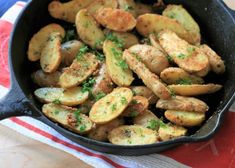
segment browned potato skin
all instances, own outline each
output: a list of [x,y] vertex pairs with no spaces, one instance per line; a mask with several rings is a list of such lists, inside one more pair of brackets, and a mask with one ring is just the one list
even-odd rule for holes
[[120,9],[104,8],[102,9],[100,9],[95,17],[98,23],[99,23],[105,27],[112,30],[121,32],[125,32],[133,29],[136,25],[136,21],[135,19],[130,13]]
[[191,97],[176,96],[168,100],[159,99],[156,105],[157,109],[158,108],[169,110],[176,110],[187,111],[198,112],[205,113],[209,108],[206,103],[198,99]]
[[165,68],[169,67],[169,63],[166,57],[161,51],[157,49],[152,46],[151,46],[144,44],[138,44],[133,46],[128,49],[131,53],[137,54],[143,63],[148,67],[150,71],[156,73],[158,76]]
[[131,89],[134,94],[134,96],[142,96],[148,99],[149,104],[155,104],[157,102],[158,98],[150,89],[145,86],[131,86]]
[[158,97],[163,99],[167,99],[171,98],[171,96],[170,92],[167,88],[160,80],[157,75],[156,75],[149,70],[142,62],[138,61],[138,59],[132,54],[127,50],[125,50],[123,54],[123,57],[126,61],[130,68],[131,69],[137,74],[139,78],[141,78],[145,85],[153,91]]

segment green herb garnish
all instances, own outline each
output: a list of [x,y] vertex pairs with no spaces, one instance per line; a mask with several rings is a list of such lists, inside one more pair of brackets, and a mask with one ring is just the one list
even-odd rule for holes
[[185,54],[181,53],[178,55],[176,56],[181,59],[185,59],[187,56]]
[[130,113],[130,117],[136,117],[139,113],[135,111],[133,111]]
[[138,101],[134,99],[130,102],[134,105],[139,103],[138,102]]
[[52,103],[57,104],[61,104],[60,100],[59,99],[55,99],[55,101],[54,99]]
[[195,51],[195,48],[193,47],[188,47],[187,50],[190,54],[191,53]]
[[111,107],[111,110],[114,111],[117,109],[117,105],[115,104],[114,103]]
[[179,79],[177,82],[177,84],[184,85],[191,85],[192,84],[192,80],[190,79],[185,78],[183,79]]
[[173,58],[171,56],[167,55],[167,58],[169,62],[173,62]]
[[127,11],[131,10],[135,10],[134,9],[133,7],[126,4],[127,5],[125,5],[123,10]]
[[77,120],[76,125],[79,125],[80,124],[82,119],[80,115],[81,111],[79,110],[77,110],[73,113],[76,119]]
[[126,105],[128,103],[126,98],[125,97],[121,97],[121,103],[122,105]]
[[84,45],[79,49],[79,51],[76,57],[78,60],[84,59],[83,58],[84,54],[86,54],[89,50],[88,46]]
[[127,62],[126,64],[125,60],[120,60],[122,61],[119,61],[118,65],[123,69],[127,69],[128,67]]
[[94,96],[96,101],[97,101],[104,97],[105,96],[107,95],[105,93],[101,91],[102,92],[99,92],[95,95]]
[[71,29],[73,30],[69,30],[67,31],[65,36],[63,40],[63,43],[71,40],[76,39],[76,35],[75,30]]
[[81,125],[79,130],[81,131],[79,132],[84,132],[86,129],[86,125]]
[[107,33],[105,38],[108,40],[109,40],[115,43],[118,48],[123,48],[124,44],[123,40],[122,40],[116,36],[111,32],[110,32],[108,33]]
[[55,115],[58,115],[59,113],[58,109],[57,111],[56,109],[54,112]]
[[89,77],[91,78],[87,78],[89,79],[85,81],[82,83],[82,91],[83,93],[87,91],[90,93],[91,93],[91,91],[93,87],[93,86],[95,83],[96,82],[94,78],[93,77]]

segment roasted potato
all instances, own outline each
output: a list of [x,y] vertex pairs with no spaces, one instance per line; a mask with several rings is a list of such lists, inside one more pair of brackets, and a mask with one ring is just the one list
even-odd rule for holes
[[105,37],[103,32],[95,20],[89,13],[87,10],[88,9],[83,9],[79,11],[76,16],[76,21],[75,21],[77,32],[82,41],[90,46],[90,47],[95,48],[102,49],[102,45],[97,42],[104,41]]
[[158,76],[153,73],[140,61],[139,61],[138,57],[137,57],[129,51],[127,50],[125,50],[123,54],[123,57],[126,61],[130,68],[131,69],[134,71],[147,87],[151,89],[154,93],[156,95],[160,98],[165,99],[169,99],[171,96],[170,92],[166,86],[162,83],[158,77]]
[[191,127],[200,125],[205,119],[205,113],[192,112],[186,111],[169,110],[168,110],[166,111],[165,112],[165,117],[170,121],[175,124],[180,126]]
[[134,18],[135,17],[137,16],[136,5],[136,4],[134,0],[117,0],[118,2],[119,8],[132,14]]
[[86,54],[74,60],[70,67],[65,69],[64,70],[64,71],[60,77],[59,82],[60,86],[64,88],[70,88],[76,86],[77,86],[80,84],[90,76],[98,67],[99,63],[97,59],[96,60],[96,56],[90,53],[86,53]]
[[161,46],[155,34],[150,34],[149,36],[150,44],[154,47],[156,48],[164,54],[164,56],[168,57],[167,56],[167,53],[166,52]]
[[204,80],[202,78],[195,75],[190,74],[182,69],[180,68],[174,67],[170,67],[166,69],[165,69],[161,72],[160,77],[162,80],[168,84],[183,84],[181,85],[190,84],[203,84],[204,82]]
[[42,28],[35,34],[34,35],[31,39],[29,43],[27,54],[30,61],[38,61],[40,59],[42,50],[44,48],[45,44],[48,40],[51,33],[55,32],[59,32],[62,38],[65,36],[65,30],[60,25],[53,23]]
[[88,5],[92,3],[94,1],[92,0],[74,0],[64,3],[62,3],[58,1],[52,1],[48,6],[48,10],[51,16],[57,19],[60,19],[71,23],[75,23],[75,18],[77,13],[82,9],[88,7]]
[[103,9],[100,9],[95,17],[98,23],[99,23],[105,27],[112,30],[121,32],[125,32],[133,29],[136,25],[136,21],[135,19],[130,13],[120,9],[105,8],[101,8]]
[[210,65],[209,65],[200,71],[193,73],[195,75],[200,77],[204,77],[209,73],[211,69]]
[[133,96],[132,91],[129,89],[124,87],[121,87],[114,89],[112,92],[99,100],[93,105],[89,114],[89,118],[95,123],[98,124],[103,124],[107,123],[112,120],[118,117],[125,109],[131,101]]
[[147,5],[139,2],[136,2],[136,3],[135,7],[136,5],[135,9],[137,16],[149,13],[153,13],[153,9],[152,6]]
[[148,67],[150,71],[156,73],[158,76],[165,68],[169,67],[169,63],[166,57],[161,51],[156,48],[155,47],[144,44],[138,44],[129,48],[128,50],[137,57]]
[[169,110],[187,111],[198,112],[205,113],[209,108],[206,103],[196,98],[188,97],[178,96],[176,96],[168,100],[159,99],[157,102],[156,107],[159,108]]
[[203,85],[197,84],[193,84],[191,85],[168,85],[169,88],[176,94],[184,96],[195,96],[205,94],[209,94],[219,91],[222,87],[222,85],[216,84],[201,84]]
[[63,106],[51,103],[49,104],[44,104],[42,108],[42,112],[48,117],[52,120],[77,133],[82,134],[89,132],[93,127],[93,123],[91,121],[86,115],[82,114],[80,114],[77,110],[76,112],[76,108],[66,107],[68,106]]
[[119,49],[115,43],[109,40],[105,40],[103,47],[103,50],[106,58],[106,62],[107,70],[113,82],[119,86],[130,86],[133,80],[134,80],[132,71],[129,68],[126,64],[122,57],[122,51],[120,48]]
[[158,98],[150,89],[144,86],[131,86],[131,89],[135,97],[136,96],[142,96],[148,99],[150,105],[151,104],[155,104],[157,102]]
[[34,94],[38,100],[42,102],[43,103],[50,103],[55,102],[53,103],[61,104],[69,106],[75,106],[81,104],[87,100],[88,98],[88,92],[82,92],[81,87],[76,87],[66,90],[65,90],[61,88],[56,88],[46,87],[44,88],[40,88],[36,90],[35,90]]
[[109,141],[113,144],[120,145],[138,145],[151,144],[157,142],[157,132],[139,125],[124,125],[126,126],[121,126],[114,129],[109,133],[108,137]]

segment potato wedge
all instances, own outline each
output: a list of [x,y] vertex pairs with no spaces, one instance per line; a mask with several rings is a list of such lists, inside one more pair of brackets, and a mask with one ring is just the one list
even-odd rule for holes
[[47,87],[43,88],[40,88],[36,90],[35,90],[34,94],[39,101],[43,103],[50,103],[55,102],[53,103],[61,104],[69,106],[75,106],[81,104],[87,100],[88,98],[88,92],[82,92],[81,87],[76,87],[66,90],[65,90],[61,88],[56,88]]
[[115,119],[105,124],[101,125],[96,125],[96,128],[95,128],[88,133],[88,137],[92,139],[94,139],[100,141],[106,141],[108,140],[108,136],[109,132],[113,130],[113,129],[118,127],[124,124],[124,120],[122,119],[116,118],[118,119]]
[[136,8],[135,9],[137,16],[149,13],[153,13],[153,9],[151,5],[147,5],[139,2],[136,2]]
[[186,111],[167,110],[166,112],[165,110],[165,117],[170,121],[175,124],[180,126],[191,127],[200,125],[205,119],[205,113],[190,112]]
[[80,84],[85,80],[98,68],[99,62],[96,58],[96,56],[90,53],[86,53],[86,54],[73,61],[72,65],[68,68],[66,68],[60,77],[59,83],[61,87],[66,88],[70,88],[76,86]]
[[203,84],[204,82],[204,80],[200,77],[190,74],[182,69],[180,68],[174,67],[170,67],[166,69],[165,69],[161,72],[160,77],[162,80],[168,84],[183,84],[181,85],[190,84]]
[[126,126],[121,126],[114,129],[109,133],[108,137],[109,141],[113,144],[120,145],[138,145],[151,144],[157,142],[157,132],[139,125],[124,125]]
[[216,84],[202,84],[204,85],[197,84],[194,84],[190,85],[168,85],[169,88],[176,94],[184,96],[195,96],[205,94],[209,94],[214,93],[218,91],[222,88],[222,85]]
[[59,85],[59,80],[61,73],[62,72],[57,71],[53,73],[47,74],[49,73],[45,73],[41,70],[37,70],[36,72],[33,72],[31,76],[33,80],[33,82],[37,84],[38,86],[43,87],[58,87]]
[[209,66],[209,62],[207,56],[197,47],[189,44],[189,43],[182,39],[177,36],[174,32],[167,30],[166,30],[159,33],[159,41],[161,45],[164,49],[173,59],[176,64],[183,69],[188,72],[197,72],[205,69]]
[[119,86],[130,86],[133,80],[134,80],[132,72],[126,64],[122,57],[122,50],[116,46],[116,45],[114,42],[107,40],[106,39],[103,45],[103,50],[106,58],[106,62],[107,70],[113,82]]
[[137,19],[137,21],[136,28],[139,33],[144,36],[147,37],[151,34],[153,33],[157,33],[156,34],[166,29],[170,30],[174,32],[180,37],[184,39],[190,43],[194,44],[194,42],[190,35],[190,33],[179,23],[175,20],[161,15],[155,14],[143,14],[145,15],[140,15]]
[[198,112],[205,113],[209,108],[206,103],[196,98],[190,97],[176,96],[168,100],[159,99],[157,102],[156,107],[159,108],[169,110],[187,111]]
[[88,9],[83,9],[79,11],[76,16],[76,21],[75,21],[77,32],[82,41],[87,44],[91,47],[93,48],[102,49],[102,45],[97,42],[104,41],[105,37],[103,32],[95,20],[89,13],[87,10]]
[[193,44],[200,44],[201,39],[200,30],[199,26],[193,18],[188,12],[182,5],[175,5],[169,4],[166,9],[163,11],[162,15],[178,21],[190,34],[194,42]]
[[153,73],[140,61],[139,61],[138,57],[137,57],[129,51],[127,50],[125,50],[123,54],[123,57],[126,61],[130,68],[131,69],[133,70],[148,88],[152,90],[154,94],[163,99],[169,99],[171,96],[171,94],[167,87],[162,83],[158,77],[158,76]]
[[59,32],[63,39],[64,35],[65,37],[65,32],[64,28],[57,24],[53,23],[42,28],[35,34],[34,35],[31,39],[29,43],[27,54],[30,61],[38,61],[40,59],[42,50],[44,48],[45,44],[47,41],[51,33],[55,32]]
[[158,76],[165,68],[169,67],[169,63],[166,57],[161,51],[156,48],[155,47],[144,44],[138,44],[133,46],[128,49],[131,53],[135,54],[149,69],[150,71],[156,73]]
[[195,75],[201,77],[205,77],[210,71],[211,69],[209,64],[208,66],[201,70],[197,72],[193,73]]
[[137,16],[136,9],[136,4],[134,0],[117,0],[118,2],[119,8],[132,14],[134,18],[135,17]]
[[[131,102],[121,115],[121,116],[128,117],[135,117],[143,113],[145,113],[145,109],[146,111],[149,105],[148,99],[144,97],[140,96],[134,96]],[[123,99],[122,101],[124,101]]]
[[112,120],[118,117],[125,109],[131,101],[133,96],[132,91],[129,89],[124,87],[120,87],[113,90],[112,92],[96,102],[92,107],[92,108],[89,114],[89,117],[94,123],[99,124],[103,124],[107,123]]
[[62,64],[66,66],[70,66],[78,53],[80,49],[84,44],[81,42],[77,40],[73,40],[66,42],[63,44],[62,43],[61,50],[62,60]]
[[51,16],[57,19],[60,19],[68,22],[75,23],[75,18],[77,13],[82,9],[87,7],[94,1],[92,0],[74,0],[64,3],[62,3],[58,1],[52,1],[48,6],[48,10]]
[[150,34],[149,36],[150,44],[154,47],[160,51],[167,57],[168,54],[166,52],[161,46],[155,34]]
[[135,19],[130,13],[120,9],[105,8],[101,8],[103,9],[100,9],[95,17],[98,23],[99,23],[105,27],[112,30],[121,32],[125,32],[133,29],[136,25],[136,21]]
[[136,96],[142,96],[148,99],[150,105],[151,104],[155,104],[157,102],[158,98],[150,89],[144,86],[131,86],[131,89],[135,97]]
[[44,104],[42,108],[42,112],[48,117],[52,120],[77,133],[82,134],[89,132],[93,127],[93,123],[91,121],[86,115],[78,113],[78,111],[76,111],[76,108],[66,107],[68,106],[63,106],[51,103],[47,104]]
[[158,131],[159,136],[162,141],[166,141],[172,139],[186,135],[187,131],[187,129],[183,127],[171,124],[167,124],[163,127],[160,127]]
[[45,47],[43,48],[41,53],[40,64],[43,71],[47,73],[51,73],[56,71],[60,65],[61,61],[62,61],[61,50],[61,43],[62,39],[60,33],[56,32],[52,32],[49,37],[47,42],[45,43]]
[[223,74],[225,71],[225,66],[223,61],[219,55],[208,46],[209,45],[203,44],[205,45],[201,45],[200,47],[202,50],[208,57],[211,69],[211,70],[217,74]]

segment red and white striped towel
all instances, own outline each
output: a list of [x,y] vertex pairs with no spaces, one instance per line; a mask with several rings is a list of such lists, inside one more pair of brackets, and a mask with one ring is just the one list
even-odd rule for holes
[[[15,117],[1,121],[0,123],[11,128],[16,131],[26,136],[67,152],[77,157],[87,163],[95,167],[127,167],[140,168],[148,167],[152,168],[157,167],[159,168],[188,167],[208,168],[213,167],[228,167],[230,168],[235,167],[235,126],[235,113],[229,112],[226,115],[224,124],[218,133],[209,141],[191,144],[185,144],[178,147],[159,154],[154,154],[136,157],[118,156],[102,153],[91,150],[72,142],[60,134],[50,127],[41,122],[29,117]],[[25,5],[25,2],[17,2],[14,6],[9,9],[0,20],[0,93],[0,97],[4,95],[7,91],[7,87],[9,87],[9,83],[8,56],[7,49],[8,51],[8,46],[9,36],[16,18]],[[235,111],[235,107],[234,109],[229,111]]]

